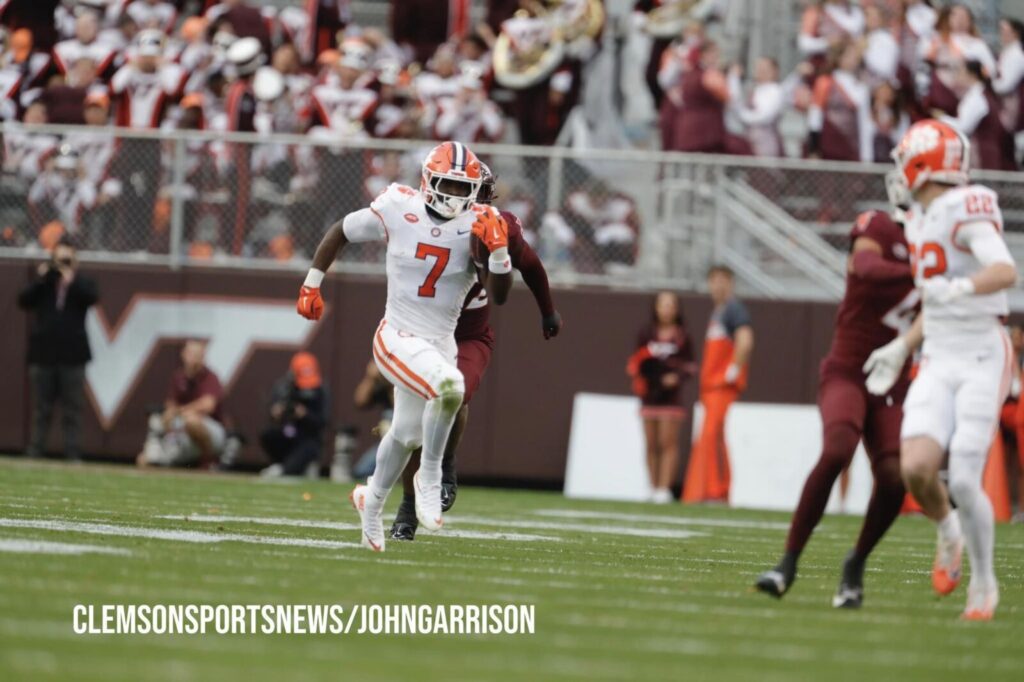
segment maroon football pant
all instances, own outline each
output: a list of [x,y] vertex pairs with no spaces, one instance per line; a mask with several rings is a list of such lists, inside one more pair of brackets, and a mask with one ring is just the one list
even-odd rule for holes
[[486,338],[461,339],[457,343],[457,366],[464,378],[465,390],[463,404],[468,405],[479,386],[489,364],[493,349],[493,340]]
[[833,486],[843,470],[851,463],[859,441],[863,439],[874,477],[874,488],[855,549],[856,556],[865,559],[898,515],[904,496],[899,464],[900,428],[902,416],[902,400],[907,386],[898,386],[891,398],[869,395],[861,378],[831,375],[823,377],[819,389],[818,403],[823,423],[823,449],[818,462],[808,477],[792,521],[786,545],[787,552],[800,553],[823,515]]

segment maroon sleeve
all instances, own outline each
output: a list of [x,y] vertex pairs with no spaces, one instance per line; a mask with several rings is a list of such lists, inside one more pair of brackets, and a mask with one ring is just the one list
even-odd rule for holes
[[547,274],[542,262],[534,250],[528,244],[523,236],[521,223],[516,215],[506,211],[499,211],[509,225],[509,254],[513,267],[519,271],[534,297],[543,317],[548,317],[554,313],[554,306],[551,296]]
[[871,250],[862,250],[853,255],[853,271],[856,276],[866,280],[881,282],[897,280],[905,278],[909,280],[912,276],[909,264],[886,259],[880,254]]

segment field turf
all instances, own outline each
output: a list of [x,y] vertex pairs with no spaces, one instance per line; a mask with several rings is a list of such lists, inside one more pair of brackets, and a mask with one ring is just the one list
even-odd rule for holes
[[[787,515],[739,510],[570,501],[558,494],[463,488],[443,532],[409,544],[390,542],[383,556],[349,545],[359,538],[345,488],[325,482],[268,484],[242,477],[138,472],[125,468],[34,463],[0,459],[0,680],[396,680],[758,680],[978,680],[1024,680],[1024,526],[999,526],[997,546],[1003,601],[994,623],[960,623],[964,588],[942,601],[930,592],[928,573],[933,551],[933,527],[920,518],[901,518],[868,566],[866,608],[856,613],[830,608],[839,563],[856,535],[857,518],[825,517],[802,562],[800,578],[786,599],[776,602],[750,589],[754,576],[776,559],[784,537]],[[177,635],[75,635],[71,629],[74,604],[133,603],[450,604],[535,603],[535,635]]]

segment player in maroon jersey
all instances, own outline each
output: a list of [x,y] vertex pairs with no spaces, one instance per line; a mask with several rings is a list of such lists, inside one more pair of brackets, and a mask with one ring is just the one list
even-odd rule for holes
[[[489,305],[486,291],[478,282],[469,291],[454,334],[458,347],[457,364],[465,379],[465,392],[462,406],[452,427],[442,462],[442,511],[448,511],[454,503],[457,490],[455,466],[455,453],[465,429],[468,417],[468,406],[489,364],[495,341],[494,333],[489,323]],[[546,271],[539,257],[526,241],[519,218],[511,212],[501,210],[500,215],[508,224],[508,248],[513,268],[518,270],[535,298],[542,317],[542,331],[546,340],[557,336],[562,326],[561,318],[553,305]],[[391,538],[398,540],[413,540],[418,526],[411,475],[418,469],[418,450],[410,459],[403,476],[404,495],[391,531]],[[495,177],[487,166],[481,163],[482,182],[477,199],[477,203],[490,204],[495,200]]]
[[863,366],[873,350],[909,328],[920,298],[912,280],[907,244],[901,227],[887,213],[872,211],[861,214],[853,227],[847,269],[846,292],[838,310],[835,333],[829,353],[821,364],[818,401],[823,423],[823,448],[819,461],[807,479],[789,530],[784,555],[776,567],[760,575],[755,587],[777,598],[786,593],[795,580],[799,556],[824,512],[835,481],[852,460],[859,441],[863,439],[876,481],[858,541],[843,563],[842,578],[832,606],[857,609],[863,602],[863,571],[867,557],[898,515],[904,496],[899,461],[902,403],[909,384],[908,369],[886,396],[873,396],[866,390]]

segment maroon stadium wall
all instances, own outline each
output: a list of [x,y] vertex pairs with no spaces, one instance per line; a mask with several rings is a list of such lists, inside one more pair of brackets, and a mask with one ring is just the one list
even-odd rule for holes
[[[574,394],[581,391],[627,395],[630,387],[624,369],[639,327],[650,317],[650,293],[616,292],[592,288],[555,291],[555,301],[566,323],[561,336],[545,342],[538,313],[529,291],[519,282],[508,304],[491,312],[498,341],[492,364],[472,405],[470,425],[460,451],[460,471],[464,477],[543,482],[561,481],[564,473]],[[292,273],[194,268],[173,272],[163,268],[86,265],[82,272],[96,279],[101,294],[100,311],[114,340],[139,299],[229,301],[234,307],[263,302],[292,305],[302,276]],[[827,350],[835,312],[833,305],[750,300],[749,305],[757,338],[746,401],[810,403],[815,399],[818,362]],[[350,397],[370,358],[371,338],[384,308],[385,284],[379,277],[333,277],[323,286],[329,314],[305,335],[306,346],[319,357],[332,392],[334,425],[355,424],[360,428],[360,445],[365,444],[375,416],[355,410]],[[117,412],[104,424],[92,395],[87,403],[83,435],[84,451],[108,458],[132,459],[144,442],[146,407],[163,401],[170,373],[176,365],[180,338],[161,337],[145,362],[125,382]],[[0,287],[9,294],[0,301],[4,331],[0,339],[0,388],[4,408],[0,413],[0,452],[23,450],[28,436],[28,382],[24,360],[28,328],[27,317],[16,307],[16,292],[32,278],[35,263],[21,262],[0,263]],[[295,346],[254,344],[247,348],[232,377],[220,377],[227,384],[226,413],[248,440],[244,461],[254,466],[263,460],[254,444],[265,421],[266,403],[272,382],[285,372]],[[682,296],[688,329],[697,340],[697,353],[711,307],[702,295]],[[296,315],[290,322],[302,329],[311,324]],[[691,381],[686,397],[693,400],[697,387]],[[50,443],[58,445],[58,420]]]

